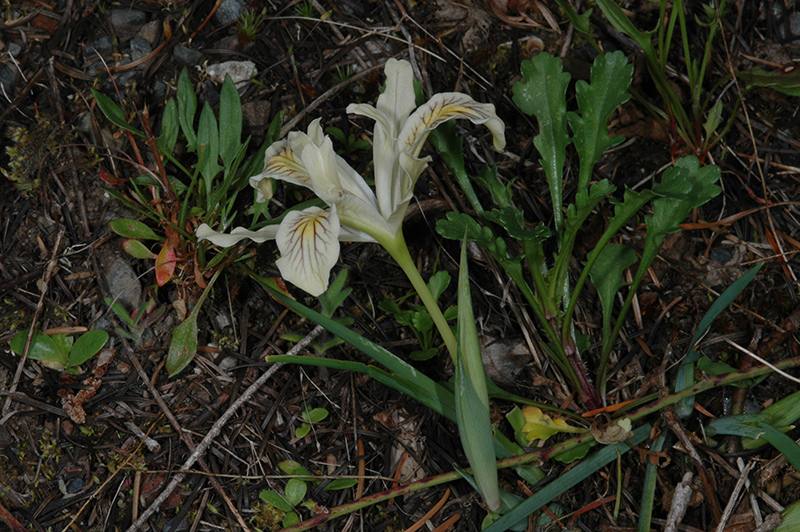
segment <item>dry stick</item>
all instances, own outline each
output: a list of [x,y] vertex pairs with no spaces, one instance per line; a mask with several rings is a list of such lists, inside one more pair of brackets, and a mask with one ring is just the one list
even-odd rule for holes
[[[195,448],[191,455],[181,467],[179,472],[157,498],[125,532],[134,532],[140,529],[148,518],[155,513],[182,481],[187,472],[208,448],[219,433],[236,411],[281,367],[284,363],[275,363],[269,367],[267,371],[245,390],[242,394],[215,423],[203,439]],[[289,351],[287,355],[295,355],[302,350],[324,330],[322,326],[316,326],[312,331]]]
[[719,523],[722,517],[722,511],[716,496],[716,483],[703,465],[702,459],[686,433],[673,406],[669,406],[662,411],[662,416],[673,433],[677,436],[692,459],[699,475],[702,481],[706,499],[710,507],[714,522]]
[[[126,340],[123,338],[121,339],[129,354],[130,359],[141,378],[174,429],[191,451],[196,450],[190,432],[184,431],[159,393],[144,370],[135,354],[128,344]],[[244,530],[249,531],[247,525],[235,506],[214,476],[210,476],[209,479],[214,488],[226,504],[231,512]],[[199,463],[206,474],[211,475],[211,470],[202,458],[198,458]],[[200,300],[196,305],[202,305],[202,295]]]
[[41,293],[26,340],[22,355],[17,367],[12,384],[8,391],[9,395],[3,406],[2,413],[5,417],[11,406],[12,402],[11,396],[16,390],[21,378],[23,369],[26,362],[34,334],[35,328],[44,306],[44,302],[48,289],[50,281],[56,268],[59,256],[59,250],[65,230],[62,226],[59,230],[53,250],[51,258],[43,275],[41,280],[37,283]]
[[748,475],[755,464],[755,462],[750,462],[741,473],[734,490],[727,504],[722,517],[716,529],[716,532],[723,532],[726,524],[730,518],[738,503],[739,495],[746,483]]
[[671,506],[667,518],[667,522],[663,532],[676,532],[684,516],[690,502],[692,491],[691,482],[693,474],[689,471],[684,474],[682,481],[675,488]]

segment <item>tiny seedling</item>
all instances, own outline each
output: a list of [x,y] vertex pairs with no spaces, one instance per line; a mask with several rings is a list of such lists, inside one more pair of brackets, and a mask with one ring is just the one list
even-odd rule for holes
[[[101,330],[92,330],[82,335],[75,341],[72,336],[61,334],[48,335],[43,333],[34,333],[28,353],[28,358],[39,361],[45,366],[51,369],[66,370],[72,373],[78,373],[77,367],[99,353],[109,339],[108,333]],[[29,331],[22,331],[13,337],[10,343],[10,347],[15,354],[22,356]]]
[[[397,302],[386,298],[378,304],[379,308],[393,315],[398,323],[409,328],[419,343],[420,349],[414,351],[409,355],[412,360],[424,361],[434,357],[440,349],[435,344],[438,334],[432,316],[424,305],[411,304],[409,309],[401,309]],[[428,287],[433,297],[436,302],[449,285],[451,279],[449,274],[445,271],[440,271],[433,275],[428,282]],[[450,307],[443,313],[446,320],[450,321],[457,317],[459,310],[455,307]]]
[[119,303],[110,298],[106,298],[105,301],[112,311],[123,324],[125,328],[119,327],[115,327],[115,332],[120,335],[131,340],[137,345],[139,345],[145,330],[163,316],[166,310],[165,306],[158,307],[154,299],[150,298],[147,302],[143,303],[140,307],[129,314],[125,308]]
[[311,409],[307,409],[301,413],[301,418],[304,422],[296,429],[295,434],[296,438],[301,439],[308,435],[314,423],[319,423],[326,419],[329,415],[328,409],[323,408],[315,408]]
[[340,141],[345,146],[344,150],[337,150],[338,155],[348,156],[358,150],[370,150],[372,146],[369,142],[363,139],[357,139],[353,133],[346,135],[341,128],[333,126],[325,127],[325,132]]
[[[294,476],[288,480],[283,493],[273,490],[264,490],[259,495],[260,499],[284,513],[283,522],[283,527],[290,527],[300,522],[299,515],[296,510],[299,505],[312,510],[318,506],[312,501],[303,501],[308,491],[306,483],[310,482],[315,485],[320,485],[321,479],[315,477],[302,465],[293,461],[279,462],[278,467],[287,475]],[[330,482],[322,489],[326,491],[332,491],[350,488],[358,482],[356,478],[340,478]]]

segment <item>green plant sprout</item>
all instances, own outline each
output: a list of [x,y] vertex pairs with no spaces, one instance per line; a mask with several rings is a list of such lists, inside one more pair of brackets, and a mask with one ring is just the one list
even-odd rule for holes
[[[79,366],[96,355],[102,350],[109,338],[108,332],[100,330],[93,330],[85,333],[76,340],[71,335],[61,334],[48,335],[44,333],[34,333],[28,352],[27,359],[39,361],[43,365],[51,369],[64,370],[77,375]],[[22,356],[24,352],[28,331],[21,331],[10,340],[10,348],[15,354]]]
[[[235,204],[239,194],[248,188],[248,178],[261,171],[264,152],[279,133],[281,118],[276,116],[268,131],[264,142],[252,157],[244,161],[250,138],[242,142],[242,106],[237,90],[230,78],[226,77],[221,89],[218,121],[208,102],[204,103],[198,117],[198,103],[188,72],[185,68],[178,78],[177,98],[168,100],[162,118],[161,135],[154,138],[146,116],[142,116],[142,130],[129,123],[123,110],[107,96],[93,89],[93,94],[100,110],[115,125],[128,133],[130,142],[145,141],[158,162],[159,174],[148,173],[129,180],[130,192],[108,189],[108,193],[144,218],[156,223],[164,234],[158,234],[141,221],[126,219],[110,222],[112,230],[128,239],[122,244],[125,251],[136,258],[156,259],[158,286],[162,286],[178,271],[193,276],[199,287],[205,285],[201,274],[229,259],[228,252],[219,253],[208,261],[206,255],[208,245],[198,244],[193,236],[198,220],[228,226],[236,216]],[[186,165],[174,156],[180,133],[184,133],[185,149],[194,159]],[[251,230],[270,222],[269,211],[256,209],[252,211]],[[162,244],[157,253],[149,249],[141,240],[152,240]],[[107,182],[117,185],[121,181],[104,177]],[[177,169],[178,175],[167,174],[168,169]],[[254,192],[261,195],[268,190],[265,183],[262,191]]]
[[505,146],[504,126],[491,104],[480,104],[462,93],[440,93],[417,108],[412,68],[409,62],[390,59],[386,64],[386,87],[375,105],[351,104],[347,109],[349,113],[365,116],[376,121],[373,139],[375,192],[351,166],[334,151],[330,138],[324,135],[319,119],[312,121],[306,133],[291,132],[287,140],[275,143],[266,151],[264,171],[250,180],[254,187],[266,179],[282,180],[311,189],[327,205],[326,209],[312,207],[287,213],[278,227],[270,226],[256,232],[237,227],[231,234],[218,233],[207,224],[200,225],[196,234],[198,239],[207,239],[218,245],[229,247],[246,238],[259,242],[276,239],[281,256],[276,263],[284,279],[317,297],[327,290],[331,270],[339,257],[339,241],[377,242],[393,257],[409,279],[438,329],[456,367],[461,367],[456,397],[462,413],[478,406],[475,396],[486,409],[487,415],[457,416],[471,466],[480,472],[475,478],[491,511],[501,506],[492,453],[485,453],[487,441],[491,451],[492,429],[488,419],[488,397],[474,322],[469,320],[475,334],[459,333],[467,343],[460,346],[427,284],[419,273],[406,245],[402,230],[402,222],[413,194],[414,185],[431,159],[418,157],[430,132],[442,123],[461,117],[486,126],[492,134],[495,148],[501,149]]
[[301,414],[302,424],[295,430],[295,437],[299,439],[303,438],[308,435],[312,428],[312,424],[319,423],[326,419],[329,415],[328,409],[323,408],[315,408],[311,409],[305,409]]
[[140,307],[129,314],[125,308],[119,303],[110,298],[106,298],[105,302],[111,310],[123,324],[126,328],[115,327],[115,332],[119,335],[129,339],[138,346],[146,329],[163,316],[166,310],[166,306],[158,306],[153,298],[151,298],[140,306]]
[[[593,210],[617,189],[605,179],[591,184],[593,167],[607,149],[622,142],[622,137],[609,137],[606,124],[612,112],[630,97],[626,94],[634,70],[621,52],[598,56],[592,69],[590,83],[580,80],[576,86],[578,112],[567,112],[565,95],[571,77],[562,71],[561,61],[545,52],[522,64],[524,80],[513,87],[515,102],[522,111],[537,118],[540,131],[533,142],[539,152],[549,185],[554,216],[555,254],[551,260],[545,247],[553,232],[542,222],[532,227],[526,224],[522,211],[514,206],[509,187],[499,181],[494,169],[486,168],[476,181],[490,189],[496,207],[488,211],[482,206],[465,171],[460,141],[451,128],[441,130],[431,139],[453,172],[478,216],[478,221],[465,214],[450,213],[437,223],[437,231],[447,239],[475,241],[491,254],[510,276],[538,318],[548,342],[540,347],[548,354],[577,392],[579,399],[589,411],[604,404],[608,359],[638,287],[665,237],[680,230],[680,225],[691,211],[719,194],[719,169],[713,165],[701,168],[696,157],[686,157],[677,161],[650,190],[625,190],[622,199],[613,199],[614,211],[607,228],[589,255],[578,280],[571,286],[568,270],[578,232]],[[583,356],[586,340],[574,332],[573,316],[580,292],[591,274],[603,311],[603,339],[595,386],[587,370]],[[636,252],[611,240],[647,203],[652,203],[653,214],[645,217],[647,229],[643,252],[622,308],[612,329],[614,300],[623,283],[623,271],[637,262]],[[573,203],[564,206],[564,165],[569,144],[574,146],[579,162],[577,190]],[[507,236],[498,235],[496,228],[502,228]]]
[[[283,461],[277,465],[285,474],[294,476],[287,481],[282,494],[274,490],[265,490],[259,493],[259,498],[266,503],[284,513],[282,518],[283,526],[287,528],[298,524],[300,520],[297,510],[297,506],[303,506],[311,510],[316,509],[316,504],[312,501],[303,502],[308,492],[307,482],[317,485],[321,484],[321,479],[313,475],[299,463],[292,461]],[[358,483],[356,478],[340,478],[329,482],[322,490],[329,491],[348,489]]]
[[369,150],[371,146],[369,142],[363,139],[356,139],[355,135],[351,132],[347,137],[340,127],[330,126],[325,128],[325,133],[335,138],[345,146],[344,150],[337,150],[338,155],[348,156],[359,150]]
[[265,7],[259,12],[248,10],[242,13],[237,21],[236,30],[241,43],[244,46],[258,39],[259,36],[266,20],[267,11]]
[[[251,218],[249,229],[258,229],[273,222],[263,198],[271,196],[271,180],[261,179],[255,192],[248,187],[250,178],[262,170],[264,153],[278,135],[282,119],[280,114],[274,118],[261,146],[251,158],[244,160],[250,139],[242,140],[242,105],[235,85],[227,75],[221,87],[218,119],[207,101],[198,114],[198,101],[185,67],[178,78],[176,99],[169,99],[164,110],[160,137],[154,138],[146,115],[141,115],[142,130],[131,125],[122,109],[108,97],[96,90],[92,91],[99,108],[110,121],[128,134],[130,142],[144,141],[157,161],[158,173],[146,173],[128,181],[131,193],[108,188],[108,193],[144,218],[158,224],[163,236],[139,220],[120,219],[110,222],[111,230],[126,238],[122,248],[134,258],[155,260],[156,284],[161,287],[176,277],[181,289],[191,282],[204,289],[201,301],[205,298],[214,279],[207,285],[205,276],[213,271],[218,275],[222,267],[234,260],[235,250],[225,250],[208,258],[209,245],[196,240],[194,230],[200,220],[227,228],[237,216],[236,204],[239,194],[246,192],[259,201],[247,213]],[[187,366],[196,354],[198,304],[183,324],[174,330],[167,365],[169,373],[173,375]],[[185,165],[174,156],[180,132],[192,163]],[[161,246],[156,254],[143,241],[155,241]],[[120,184],[119,180],[110,179],[101,172],[101,178],[112,184]],[[168,170],[177,170],[178,175],[167,174]]]
[[[390,299],[386,299],[378,303],[379,308],[393,315],[398,323],[409,328],[417,340],[420,348],[410,353],[409,357],[413,360],[422,361],[432,358],[439,352],[439,347],[435,346],[436,334],[432,317],[426,307],[422,305],[412,304],[410,309],[402,310],[396,301]],[[438,302],[439,297],[447,288],[451,279],[449,274],[445,271],[440,271],[431,276],[427,284],[434,301]],[[458,309],[453,306],[444,311],[443,315],[448,322],[457,317]]]

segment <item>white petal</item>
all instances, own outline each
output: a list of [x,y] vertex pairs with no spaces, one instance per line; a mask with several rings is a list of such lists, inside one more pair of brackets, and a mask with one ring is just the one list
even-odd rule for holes
[[392,237],[396,231],[392,229],[373,203],[367,202],[353,195],[348,194],[342,197],[340,201],[336,203],[338,215],[343,225],[342,228],[348,227],[372,236],[373,238],[357,240],[351,237],[340,236],[340,241],[374,241],[377,239]]
[[276,263],[285,279],[314,296],[320,296],[327,288],[330,271],[338,259],[340,225],[335,205],[327,210],[311,207],[302,211],[293,211],[288,213],[280,225],[276,240],[282,256]]
[[269,225],[257,231],[251,231],[241,227],[235,228],[230,234],[222,233],[213,230],[206,224],[201,224],[196,230],[195,235],[198,240],[209,240],[214,244],[223,247],[230,247],[245,239],[249,239],[259,243],[275,239],[279,230],[279,225]]
[[387,61],[385,69],[386,78],[385,89],[377,101],[377,109],[386,116],[393,118],[394,124],[390,134],[395,137],[407,119],[416,106],[415,102],[414,81],[412,66],[407,60],[396,60],[392,58]]
[[494,147],[499,150],[505,146],[504,123],[496,115],[494,105],[478,103],[470,97],[461,93],[441,93],[433,96],[428,102],[417,109],[408,119],[398,137],[398,148],[405,151],[414,157],[417,156],[430,131],[442,123],[456,118],[466,118],[476,124],[484,124],[492,132]]
[[265,168],[261,173],[250,178],[250,185],[257,188],[260,181],[267,178],[271,178],[285,181],[308,188],[313,188],[311,179],[301,157],[302,149],[309,145],[313,145],[305,134],[299,133],[302,137],[295,136],[288,141],[282,142],[274,149],[270,147],[265,158]]

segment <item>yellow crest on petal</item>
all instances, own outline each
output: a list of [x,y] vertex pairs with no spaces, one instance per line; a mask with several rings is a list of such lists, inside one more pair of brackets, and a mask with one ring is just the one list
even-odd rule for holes
[[314,296],[319,296],[327,289],[330,271],[338,259],[340,246],[339,244],[340,224],[334,204],[330,209],[324,210],[317,207],[311,207],[302,211],[293,211],[288,213],[281,224],[276,237],[276,241],[282,256],[276,263],[281,272],[283,278]]
[[527,423],[523,426],[522,431],[527,441],[540,440],[545,440],[554,435],[561,432],[573,433],[584,432],[584,430],[567,424],[566,420],[562,418],[554,418],[544,413],[540,408],[531,406],[525,406],[522,411]]

